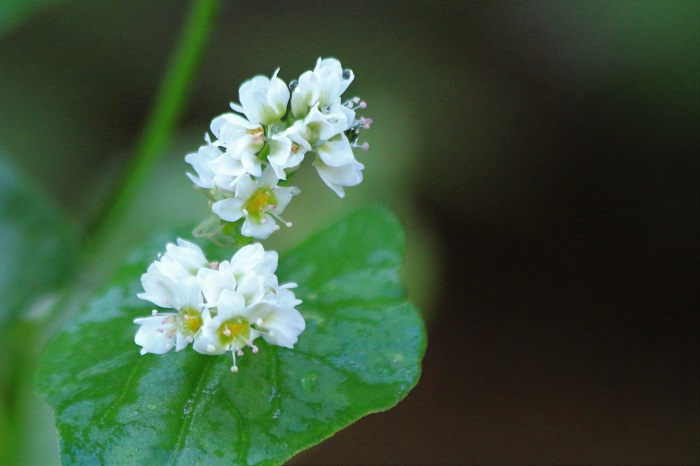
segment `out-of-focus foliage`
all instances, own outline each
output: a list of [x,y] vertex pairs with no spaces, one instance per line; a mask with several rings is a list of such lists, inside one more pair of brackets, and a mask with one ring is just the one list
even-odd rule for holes
[[13,26],[20,23],[28,17],[32,12],[37,11],[46,5],[60,1],[61,0],[4,0],[0,5],[0,34],[9,29]]
[[43,319],[42,311],[53,302],[58,293],[58,287],[73,274],[76,248],[68,226],[61,217],[50,200],[41,195],[42,190],[17,170],[0,153],[0,301],[2,305],[0,309],[0,463],[10,463],[18,460],[13,456],[21,440],[23,422],[19,422],[23,414],[18,402],[23,396],[20,391],[29,389],[20,380],[31,376],[31,356],[37,348],[33,346],[32,321]]

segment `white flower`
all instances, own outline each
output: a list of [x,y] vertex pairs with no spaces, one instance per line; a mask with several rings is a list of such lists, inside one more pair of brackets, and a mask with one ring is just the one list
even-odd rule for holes
[[151,317],[134,319],[134,323],[141,325],[135,337],[135,344],[142,346],[141,355],[148,353],[161,354],[168,352],[174,347],[179,351],[185,348],[196,337],[203,322],[203,304],[200,289],[196,279],[190,276],[173,284],[172,289],[172,298],[167,306],[179,311],[175,313],[159,313],[154,310]]
[[333,58],[323,59],[319,58],[313,72],[309,71],[302,74],[292,96],[292,112],[296,118],[303,118],[313,107],[326,107],[340,103],[340,96],[346,90],[353,80],[354,76],[351,70],[343,70],[339,61]]
[[191,296],[185,293],[181,284],[183,280],[194,277],[202,267],[208,266],[208,262],[200,248],[196,245],[181,239],[177,239],[178,246],[171,243],[166,246],[166,253],[160,256],[158,260],[150,265],[146,273],[142,275],[141,280],[144,292],[137,294],[139,298],[150,301],[160,307],[177,309],[181,305],[189,304]]
[[177,326],[175,315],[170,314],[168,315],[156,315],[149,317],[135,319],[134,323],[141,325],[135,336],[135,343],[143,348],[140,351],[141,355],[148,353],[159,354],[163,354],[171,350],[176,343]]
[[[213,144],[226,148],[226,153],[233,162],[220,159],[211,164],[217,173],[232,176],[239,176],[246,172],[259,177],[262,171],[261,163],[256,154],[263,148],[265,141],[264,129],[262,125],[252,123],[238,115],[228,113],[215,118],[211,124],[212,133],[219,139]],[[229,171],[224,173],[225,168]]]
[[275,272],[278,261],[277,252],[265,250],[260,244],[253,244],[240,248],[230,260],[219,263],[207,263],[200,249],[194,244],[179,240],[177,246],[170,244],[156,263],[152,264],[142,278],[146,291],[138,297],[164,303],[177,312],[160,313],[154,309],[152,316],[133,320],[140,326],[135,336],[135,343],[142,347],[141,353],[163,354],[174,348],[179,352],[193,342],[193,350],[205,354],[216,355],[231,351],[233,359],[232,371],[237,372],[236,356],[243,356],[243,350],[247,345],[256,354],[259,348],[252,342],[261,335],[269,344],[292,348],[305,326],[304,319],[295,307],[301,303],[290,290],[295,284],[279,285]]
[[267,158],[277,177],[282,180],[286,179],[286,169],[292,170],[297,168],[304,159],[306,152],[311,151],[311,144],[299,133],[304,122],[298,121],[282,133],[273,136],[270,142],[270,152]]
[[[291,200],[292,196],[299,191],[295,188],[282,187],[276,186],[279,180],[272,168],[267,167],[259,180],[253,180],[249,175],[243,175],[236,184],[235,197],[221,200],[212,205],[212,211],[225,221],[232,222],[245,218],[241,231],[243,235],[260,239],[266,239],[279,228],[274,219],[282,220],[279,216],[284,210]],[[292,224],[283,221],[288,227]]]
[[270,79],[264,76],[257,76],[243,83],[239,89],[239,97],[241,105],[232,104],[232,108],[239,113],[244,113],[250,122],[266,125],[279,121],[285,115],[290,96],[290,92],[287,86],[281,79],[277,78],[278,68]]
[[264,129],[262,125],[253,123],[238,115],[232,113],[229,113],[218,116],[212,120],[210,129],[218,140],[217,144],[232,150],[234,152],[242,151],[255,153],[261,150],[264,144]]
[[292,348],[305,328],[305,321],[301,315],[294,307],[301,303],[290,290],[284,287],[280,287],[266,299],[252,307],[249,311],[249,318],[255,322],[257,330],[266,342],[274,345]]
[[233,290],[224,290],[218,303],[216,315],[210,318],[203,324],[199,338],[193,343],[193,349],[203,354],[222,354],[229,350],[238,351],[251,344],[253,339],[257,336],[251,327],[247,316],[244,298]]
[[198,175],[196,176],[188,172],[187,175],[194,183],[198,187],[211,190],[214,186],[213,181],[216,174],[209,163],[220,157],[223,153],[217,147],[210,145],[204,145],[199,148],[198,152],[186,155],[185,161],[193,166]]
[[352,162],[347,165],[336,167],[329,166],[322,161],[318,156],[314,162],[315,168],[326,185],[333,189],[339,197],[343,198],[345,195],[343,187],[348,187],[357,185],[361,183],[363,179],[362,171],[364,167],[360,162]]
[[303,126],[300,131],[301,135],[312,145],[316,145],[320,142],[330,139],[339,134],[349,129],[354,117],[354,111],[339,104],[326,109],[327,113],[323,113],[318,107],[313,107],[306,116],[303,121]]
[[321,94],[319,100],[320,106],[329,105],[339,100],[343,92],[347,89],[354,79],[353,71],[348,69],[343,70],[339,60],[332,58],[323,59],[319,58],[313,72],[318,78],[321,85]]
[[346,166],[357,162],[354,155],[351,145],[345,135],[341,133],[326,141],[319,145],[316,149],[317,154],[324,164],[333,167],[337,167]]

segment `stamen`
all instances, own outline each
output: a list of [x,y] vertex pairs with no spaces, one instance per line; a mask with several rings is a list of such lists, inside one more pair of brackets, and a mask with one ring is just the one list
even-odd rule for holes
[[172,345],[170,344],[166,344],[164,348],[165,348],[166,351],[170,351],[172,349]]
[[[285,221],[285,220],[275,213],[273,212],[268,212],[269,214],[270,215],[278,220],[284,224],[285,226],[290,227],[292,226],[292,222]],[[262,219],[265,220],[267,219]]]
[[214,345],[210,344],[206,347],[207,352],[212,353],[216,350],[215,349]]
[[258,326],[262,326],[263,325],[263,321],[262,318],[258,318],[256,321],[256,325]]
[[242,357],[244,354],[243,350],[241,349],[240,349],[237,352],[236,351],[237,355]]
[[224,328],[226,329],[222,332],[225,336],[230,337],[232,334],[231,330],[228,328]]
[[361,101],[359,104],[359,108],[363,109],[367,108],[367,103],[365,101]]
[[158,315],[158,311],[155,309],[153,309],[152,312],[152,316],[156,316]]
[[354,141],[351,145],[352,147],[359,148],[365,151],[367,151],[369,148],[369,143],[367,142],[365,142],[361,145],[355,142]]
[[234,373],[238,372],[238,368],[236,358],[236,353],[232,351],[233,365],[230,370]]
[[243,207],[242,212],[246,217],[249,213],[248,210],[244,208]]

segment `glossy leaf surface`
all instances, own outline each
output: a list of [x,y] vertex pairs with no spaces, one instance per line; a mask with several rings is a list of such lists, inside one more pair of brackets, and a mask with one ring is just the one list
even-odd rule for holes
[[[360,209],[280,258],[278,273],[282,282],[297,281],[296,295],[305,302],[298,307],[308,325],[293,350],[260,343],[260,352],[239,358],[239,373],[230,373],[230,355],[210,357],[187,350],[160,356],[149,354],[141,357],[133,339],[136,328],[132,319],[149,314],[149,304],[135,297],[140,290],[140,276],[172,237],[159,239],[131,254],[108,285],[76,316],[44,353],[37,376],[37,387],[57,411],[63,463],[149,464],[271,464],[283,462],[299,451],[317,443],[366,414],[391,408],[417,383],[425,344],[424,328],[418,312],[406,299],[400,280],[399,270],[404,237],[397,219],[383,208]],[[230,258],[232,251],[209,250],[210,260]]]

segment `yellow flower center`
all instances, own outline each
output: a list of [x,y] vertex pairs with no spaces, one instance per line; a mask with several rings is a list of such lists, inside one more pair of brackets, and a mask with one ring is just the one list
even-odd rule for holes
[[250,339],[251,335],[251,328],[249,322],[244,319],[239,318],[237,319],[224,322],[218,329],[218,334],[220,343],[225,346],[232,345],[235,349],[239,349],[245,346]]
[[181,321],[181,330],[184,334],[189,335],[193,335],[197,333],[201,327],[203,323],[202,319],[201,314],[197,309],[187,307],[180,311]]
[[271,189],[267,188],[261,188],[255,191],[255,192],[245,204],[244,207],[248,213],[248,216],[253,218],[255,221],[259,222],[262,220],[262,216],[271,204],[275,205],[277,201],[275,196]]

